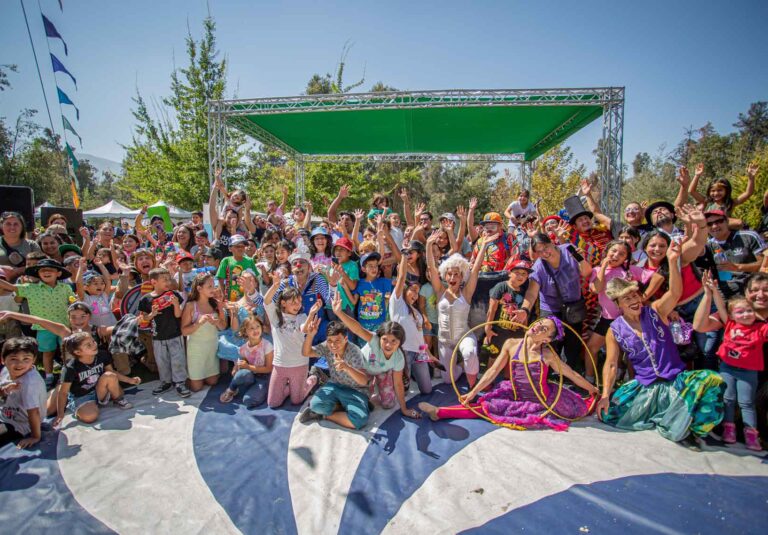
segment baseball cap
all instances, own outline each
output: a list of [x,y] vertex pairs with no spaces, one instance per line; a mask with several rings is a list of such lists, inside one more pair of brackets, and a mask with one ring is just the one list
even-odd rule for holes
[[496,223],[502,225],[504,221],[502,217],[499,213],[495,212],[488,212],[484,217],[480,224],[483,225],[490,223]]
[[379,260],[381,259],[381,255],[377,252],[373,252],[365,254],[361,257],[359,264],[361,268],[364,268],[365,264],[370,260]]
[[438,220],[440,221],[441,220],[446,219],[455,223],[456,219],[453,213],[447,212],[442,214],[441,214]]
[[232,247],[238,245],[244,244],[247,242],[246,238],[238,234],[237,235],[231,236],[229,240],[229,247]]

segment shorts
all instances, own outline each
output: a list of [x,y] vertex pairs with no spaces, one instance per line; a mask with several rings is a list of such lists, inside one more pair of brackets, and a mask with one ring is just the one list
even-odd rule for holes
[[41,352],[54,352],[61,344],[62,338],[46,330],[36,330],[36,337],[38,345],[38,350]]
[[596,325],[592,331],[596,334],[605,337],[611,325],[614,320],[602,317],[601,317]]
[[327,383],[316,391],[310,402],[310,408],[313,412],[327,416],[331,415],[335,410],[337,403],[341,405],[343,409],[347,414],[350,421],[356,429],[360,429],[365,426],[369,418],[368,401],[368,397],[363,393],[357,390],[347,386],[334,383]]
[[92,402],[98,403],[98,405],[107,405],[111,397],[109,392],[106,392],[104,400],[98,400],[95,388],[92,391],[82,396],[76,397],[71,393],[68,394],[68,399],[67,408],[71,410],[74,414],[84,404]]

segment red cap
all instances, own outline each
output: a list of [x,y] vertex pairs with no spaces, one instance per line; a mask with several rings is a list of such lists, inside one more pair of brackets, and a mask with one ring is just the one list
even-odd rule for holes
[[706,217],[713,216],[720,216],[726,218],[728,217],[726,213],[722,210],[711,210],[704,213],[705,218]]
[[337,239],[333,245],[334,247],[338,246],[348,250],[350,253],[354,253],[354,247],[351,240],[345,237],[342,237]]
[[556,215],[550,215],[543,219],[542,224],[543,225],[545,225],[548,221],[553,220],[555,220],[559,222],[562,221],[562,218]]
[[532,272],[532,268],[531,263],[523,259],[519,259],[509,262],[505,268],[508,271],[512,271],[518,269],[526,270],[528,273]]
[[194,260],[194,259],[190,253],[184,250],[181,251],[176,254],[176,262],[178,263],[184,260]]

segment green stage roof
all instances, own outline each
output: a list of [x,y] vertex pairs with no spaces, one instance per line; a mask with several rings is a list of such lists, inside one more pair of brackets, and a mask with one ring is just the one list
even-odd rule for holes
[[311,161],[313,156],[334,155],[390,155],[401,154],[504,155],[517,154],[528,162],[602,115],[604,107],[610,100],[609,88],[594,90],[541,90],[496,92],[490,91],[453,91],[439,92],[309,96],[280,99],[256,99],[248,101],[222,101],[227,106],[220,108],[226,123],[265,143],[275,145]]

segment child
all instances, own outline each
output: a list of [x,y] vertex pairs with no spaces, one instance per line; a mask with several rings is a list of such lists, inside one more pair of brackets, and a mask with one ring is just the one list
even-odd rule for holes
[[[26,298],[29,305],[30,314],[60,323],[67,324],[67,310],[70,302],[76,300],[75,294],[67,283],[58,282],[67,279],[70,275],[62,265],[54,260],[43,259],[34,266],[26,269],[24,274],[41,279],[36,283],[25,283],[14,285],[0,279],[0,289],[16,292],[17,303]],[[53,360],[54,354],[61,341],[59,337],[42,328],[38,325],[33,325],[32,329],[37,331],[38,348],[43,354],[43,365],[46,376],[45,381],[48,388],[52,387],[55,379],[53,373]]]
[[237,396],[241,388],[247,388],[254,384],[242,398],[248,408],[259,406],[266,400],[270,374],[273,368],[273,347],[271,343],[263,338],[264,325],[261,319],[252,316],[247,318],[240,324],[239,335],[248,341],[239,348],[239,358],[232,373],[233,377],[228,387],[222,394],[219,400],[223,403],[229,403]]
[[246,269],[250,269],[259,274],[252,258],[245,256],[246,239],[238,234],[230,238],[229,247],[232,256],[224,258],[220,264],[216,276],[224,291],[225,299],[229,301],[237,301],[242,297],[243,293],[237,281],[241,273]]
[[346,327],[367,343],[362,349],[365,373],[374,377],[369,388],[372,398],[377,399],[383,408],[388,409],[393,408],[396,398],[400,406],[401,414],[410,418],[418,419],[421,415],[416,411],[406,406],[403,373],[405,365],[405,358],[401,349],[405,336],[405,330],[397,322],[387,322],[380,325],[375,333],[364,328],[355,320],[342,311],[341,298],[337,295],[333,302],[333,310]]
[[18,337],[7,340],[3,346],[1,357],[4,368],[0,372],[0,443],[0,447],[18,439],[18,449],[24,449],[32,446],[41,440],[41,421],[46,415],[46,385],[35,368],[35,363],[37,352],[37,342],[31,337]]
[[322,227],[317,227],[312,232],[310,237],[309,250],[311,257],[311,263],[313,268],[322,267],[330,267],[332,263],[332,258],[331,258],[333,246],[330,233]]
[[91,311],[92,316],[91,321],[92,325],[100,327],[108,327],[116,325],[117,321],[111,308],[110,303],[109,291],[112,288],[107,283],[103,273],[100,274],[94,271],[86,271],[87,261],[83,258],[81,258],[76,281],[76,287],[79,300],[85,303]]
[[352,295],[344,288],[351,302],[357,305],[357,318],[363,328],[369,331],[375,331],[387,318],[387,305],[393,288],[391,279],[379,277],[379,262],[381,255],[375,252],[362,255],[360,262],[360,267],[364,274],[364,278],[359,281]]
[[164,268],[154,268],[149,273],[150,281],[154,290],[141,297],[138,305],[139,329],[151,332],[154,358],[157,366],[161,384],[152,391],[153,395],[160,395],[175,387],[179,396],[186,398],[191,394],[185,383],[187,377],[185,352],[182,337],[180,320],[182,313],[179,294],[170,290],[172,282],[169,271]]
[[68,407],[73,411],[75,418],[85,423],[94,423],[99,417],[99,405],[104,406],[111,400],[121,409],[130,409],[133,405],[125,400],[119,381],[135,385],[142,383],[140,377],[127,377],[114,371],[109,353],[99,352],[96,342],[89,332],[77,332],[65,338],[62,347],[65,358],[65,365],[62,371],[62,381],[52,393],[49,399],[49,407],[55,407],[56,417],[52,425],[58,428]]
[[[485,343],[496,348],[501,348],[508,338],[522,338],[525,329],[511,324],[516,323],[526,325],[532,320],[531,311],[522,309],[525,294],[528,288],[528,278],[532,271],[531,264],[524,260],[516,260],[507,265],[509,273],[508,280],[500,282],[491,289],[486,321],[512,322],[508,324],[485,325]],[[496,353],[492,349],[491,353]]]
[[307,423],[324,418],[343,427],[351,429],[360,429],[366,425],[369,416],[368,391],[369,378],[364,369],[364,356],[357,346],[348,341],[348,332],[344,324],[336,321],[330,323],[327,330],[327,337],[324,343],[312,347],[312,339],[319,326],[320,320],[316,318],[310,322],[304,342],[303,353],[304,357],[323,357],[329,364],[330,377],[328,382],[319,388],[311,399],[309,405],[302,410],[299,416],[300,423]]
[[717,309],[717,317],[720,324],[724,324],[724,335],[722,343],[716,351],[721,360],[719,372],[726,385],[724,397],[725,407],[723,442],[736,443],[735,410],[737,400],[745,427],[744,431],[746,447],[751,450],[761,451],[754,404],[758,381],[758,373],[764,370],[763,344],[768,340],[768,324],[761,322],[756,324],[756,315],[753,306],[742,296],[734,297],[726,303],[710,273],[705,271],[702,280],[704,286],[705,294],[698,307],[694,319],[694,329],[703,331],[708,318],[713,296]]
[[196,392],[202,389],[205,384],[211,386],[217,384],[220,368],[219,360],[217,356],[218,336],[218,331],[226,327],[226,314],[214,298],[214,277],[210,274],[198,274],[192,285],[188,300],[184,306],[181,321],[181,333],[187,337],[187,364],[191,391]]
[[195,279],[198,272],[194,269],[195,264],[193,256],[189,253],[185,251],[181,251],[176,257],[176,261],[179,267],[178,276],[178,287],[182,290],[182,294],[185,298],[189,295],[193,282]]
[[697,192],[698,182],[704,171],[704,167],[703,163],[699,163],[696,168],[694,176],[690,183],[688,191],[700,205],[705,212],[715,210],[722,210],[729,218],[729,227],[738,224],[737,228],[741,228],[741,221],[730,217],[734,208],[746,202],[753,195],[755,188],[755,177],[759,168],[756,164],[752,163],[747,167],[747,189],[735,199],[732,198],[732,185],[728,179],[722,178],[713,180],[708,187],[706,197]]
[[[301,329],[308,318],[302,311],[303,305],[300,290],[290,287],[281,292],[275,304],[272,300],[281,284],[281,276],[278,270],[273,278],[273,283],[264,298],[266,313],[271,325],[274,344],[273,370],[269,382],[267,403],[270,408],[278,408],[290,394],[291,403],[298,405],[304,400],[319,380],[316,375],[308,375],[308,361],[302,354],[304,335]],[[313,310],[318,309],[321,304],[320,299],[313,305]]]
[[357,262],[352,258],[354,254],[354,247],[351,240],[345,236],[337,239],[333,247],[334,261],[342,269],[338,270],[341,278],[337,284],[337,291],[342,297],[343,308],[347,313],[352,314],[355,306],[349,296],[353,295],[358,283],[360,276]]

